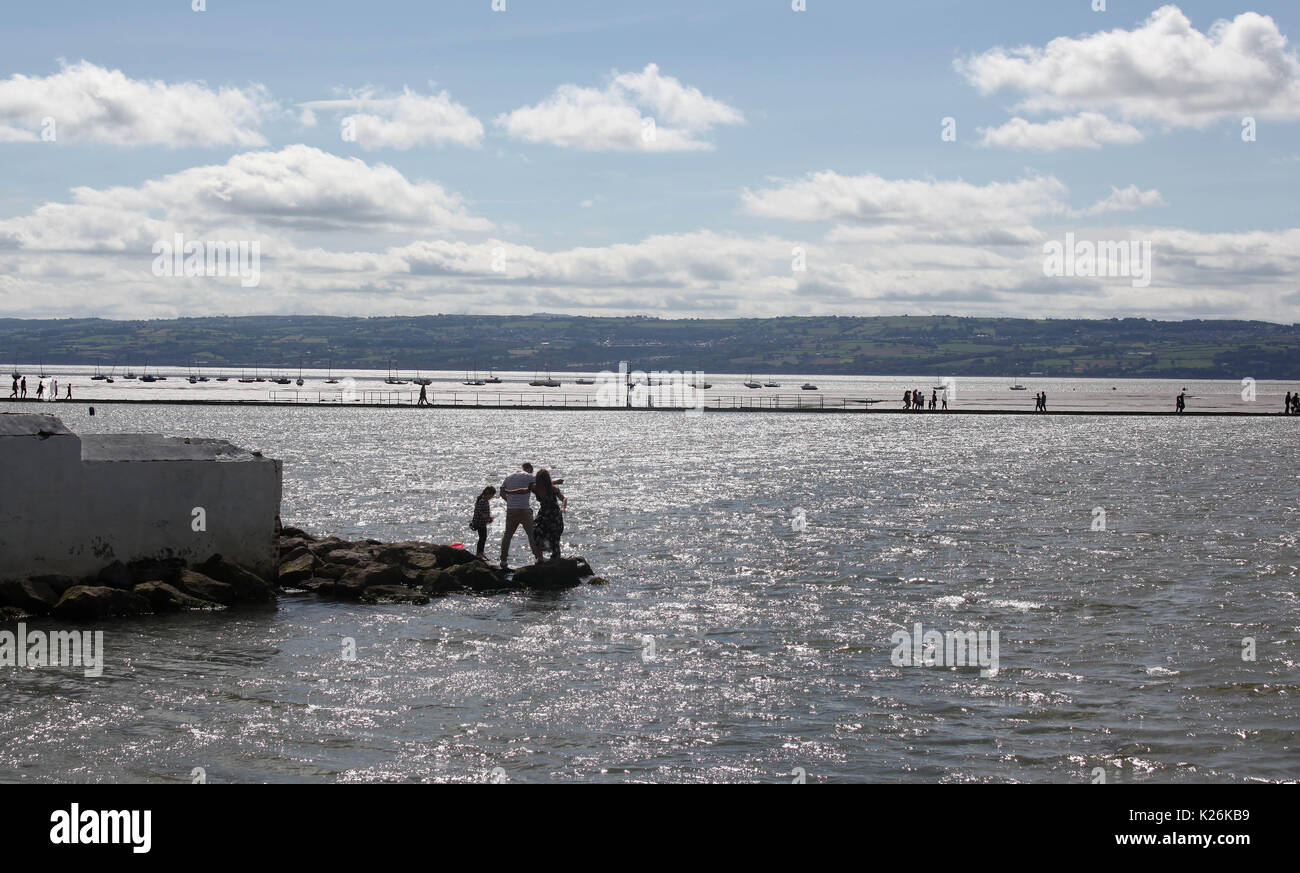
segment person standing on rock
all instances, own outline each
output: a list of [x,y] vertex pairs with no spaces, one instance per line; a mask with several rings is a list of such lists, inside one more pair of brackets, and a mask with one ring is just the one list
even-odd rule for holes
[[533,493],[537,496],[540,506],[536,521],[535,536],[540,559],[540,553],[550,550],[552,559],[560,557],[560,542],[564,527],[563,513],[567,508],[567,498],[553,483],[549,470],[543,469],[538,472],[533,485]]
[[506,569],[509,565],[509,548],[515,530],[522,525],[527,536],[529,545],[537,561],[541,561],[541,552],[536,543],[534,535],[534,518],[530,503],[531,489],[535,480],[532,463],[523,463],[520,472],[514,473],[504,479],[500,494],[506,501],[507,507],[504,532],[501,547],[501,568]]
[[496,488],[492,486],[487,486],[476,499],[473,515],[469,527],[478,533],[478,539],[476,553],[476,557],[481,560],[486,561],[484,551],[487,535],[488,526],[493,519],[490,504],[491,499],[496,493]]

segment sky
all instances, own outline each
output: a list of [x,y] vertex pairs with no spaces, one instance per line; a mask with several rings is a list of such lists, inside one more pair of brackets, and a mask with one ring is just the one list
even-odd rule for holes
[[368,3],[224,0],[45,1],[8,7],[0,37],[0,317],[165,318],[210,315],[301,314],[559,313],[675,317],[943,314],[1025,317],[1237,318],[1300,323],[1300,3],[1253,0],[1167,4],[1103,0],[805,0],[589,0],[372,0]]

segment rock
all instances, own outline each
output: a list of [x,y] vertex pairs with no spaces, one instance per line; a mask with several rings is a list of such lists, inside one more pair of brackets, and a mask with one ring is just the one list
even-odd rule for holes
[[344,550],[350,548],[351,544],[337,537],[329,537],[314,543],[308,543],[307,548],[314,554],[323,559],[332,552]]
[[124,590],[131,590],[137,584],[134,576],[128,567],[119,560],[114,561],[100,570],[96,578],[96,585],[117,588]]
[[302,583],[313,576],[315,568],[320,566],[320,560],[304,548],[298,557],[280,563],[278,570],[278,579],[280,587],[285,588],[299,587]]
[[265,602],[272,601],[277,597],[274,587],[256,574],[218,554],[214,554],[201,564],[195,565],[194,570],[211,579],[229,585],[234,588],[238,597],[241,602]]
[[377,586],[401,586],[407,582],[407,577],[400,567],[387,564],[371,564],[352,568],[338,580],[334,590],[338,595],[348,597],[358,597],[369,588]]
[[362,601],[368,603],[394,602],[401,603],[426,604],[429,602],[429,595],[400,586],[386,585],[378,585],[366,589],[361,596]]
[[451,574],[435,568],[420,571],[416,585],[421,590],[427,594],[433,594],[440,595],[456,591],[464,590],[464,586]]
[[464,549],[459,549],[446,545],[438,545],[434,549],[437,561],[437,566],[444,569],[456,566],[477,563],[481,564],[473,554]]
[[438,559],[436,554],[432,551],[413,552],[408,554],[405,564],[407,568],[419,571],[425,571],[434,569],[438,567]]
[[597,576],[593,576],[587,580],[587,584],[591,585],[600,586],[609,585],[608,581],[601,577]]
[[296,527],[288,526],[282,526],[279,535],[281,539],[289,538],[290,539],[299,539],[310,542],[315,542],[317,538],[306,532]]
[[515,572],[513,581],[519,586],[536,590],[553,590],[573,587],[579,585],[582,579],[595,574],[582,557],[568,558],[561,557],[522,568]]
[[[314,572],[316,578],[324,578],[330,580],[336,580],[342,578],[350,568],[346,566],[338,564],[326,564],[326,565],[316,568]],[[308,583],[304,582],[298,587],[306,587]]]
[[346,550],[331,552],[325,560],[327,564],[341,565],[350,567],[370,563],[373,559],[369,553],[350,548]]
[[83,584],[80,581],[70,576],[55,574],[31,577],[33,582],[49,586],[56,594],[60,596],[69,588],[78,584]]
[[281,563],[295,559],[305,554],[312,554],[307,544],[301,541],[291,541],[297,543],[291,547],[286,547],[286,542],[282,541],[278,550],[278,559]]
[[66,590],[54,607],[54,614],[61,618],[71,619],[100,618],[111,616],[127,616],[147,614],[151,611],[150,603],[146,598],[132,592],[106,586],[94,586],[76,585]]
[[217,603],[228,606],[238,601],[238,593],[234,586],[213,579],[203,574],[186,569],[181,571],[173,585],[185,594],[198,599]]
[[220,609],[225,608],[217,603],[192,597],[182,592],[173,586],[161,581],[151,581],[135,586],[133,593],[146,599],[154,612],[170,612],[191,609]]
[[60,600],[60,592],[56,592],[49,584],[29,578],[0,581],[0,605],[14,607],[28,614],[43,615],[49,613]]
[[445,577],[463,587],[478,592],[501,590],[514,587],[504,574],[489,567],[484,563],[475,559],[468,563],[458,564],[443,571],[439,579]]
[[143,559],[130,562],[126,565],[133,578],[133,585],[149,581],[162,580],[174,585],[185,567],[185,560],[178,558],[165,558],[161,559]]

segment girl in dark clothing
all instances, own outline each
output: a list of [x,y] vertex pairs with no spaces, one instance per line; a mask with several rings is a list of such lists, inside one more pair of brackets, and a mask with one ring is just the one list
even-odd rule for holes
[[487,486],[476,499],[473,516],[469,526],[478,533],[476,555],[479,559],[486,560],[484,552],[488,526],[493,519],[490,507],[491,498],[496,494],[495,486]]
[[560,557],[560,541],[564,528],[563,512],[567,509],[567,498],[553,483],[548,469],[541,469],[537,474],[532,489],[539,501],[540,507],[534,523],[534,533],[539,549],[544,552],[550,549],[552,558]]

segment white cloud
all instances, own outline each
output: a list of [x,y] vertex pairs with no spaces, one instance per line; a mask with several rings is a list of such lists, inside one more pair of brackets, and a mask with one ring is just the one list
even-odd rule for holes
[[660,73],[658,66],[651,62],[641,72],[616,75],[603,90],[565,83],[543,102],[500,115],[495,122],[511,136],[526,141],[589,150],[662,151],[712,150],[712,143],[700,138],[716,125],[744,123],[742,112]]
[[357,158],[342,158],[302,144],[275,151],[240,153],[224,164],[195,167],[132,187],[74,188],[71,203],[47,203],[26,216],[0,221],[0,245],[33,250],[66,250],[127,251],[144,247],[176,230],[192,235],[207,233],[236,234],[235,239],[290,232],[328,232],[421,234],[491,230],[491,222],[468,213],[461,199],[433,182],[412,182],[387,164],[370,165]]
[[1089,207],[1076,213],[1082,215],[1094,215],[1119,211],[1133,211],[1146,208],[1165,206],[1167,205],[1159,191],[1154,189],[1142,190],[1133,184],[1124,189],[1112,188],[1111,194]]
[[[0,81],[0,140],[35,139],[46,118],[53,118],[58,142],[91,142],[118,146],[161,145],[173,147],[222,145],[255,146],[266,142],[259,130],[261,122],[279,109],[262,86],[212,88],[202,82],[173,82],[131,79],[119,70],[109,70],[83,60],[74,64],[63,63],[61,72],[45,77],[16,74]],[[31,137],[14,136],[14,131],[30,133]]]
[[1170,127],[1202,127],[1218,119],[1247,115],[1286,120],[1300,119],[1300,61],[1272,18],[1251,11],[1215,23],[1205,32],[1197,31],[1179,7],[1168,4],[1156,10],[1142,25],[1132,30],[1115,29],[1078,38],[1058,37],[1042,47],[998,48],[955,62],[958,70],[984,95],[1008,88],[1025,95],[1018,107],[1027,112],[1066,112],[1082,110],[1108,112],[1125,119],[1156,121]]
[[1098,113],[1084,112],[1077,115],[1038,124],[1017,116],[997,128],[982,128],[978,131],[983,135],[982,145],[1031,150],[1048,151],[1070,148],[1098,148],[1106,144],[1129,144],[1142,141],[1144,136],[1137,128],[1125,123],[1115,122]]
[[849,222],[876,229],[876,239],[909,239],[997,244],[1033,240],[1042,237],[1031,220],[1068,211],[1067,187],[1057,179],[1046,176],[980,186],[961,181],[889,180],[873,174],[846,176],[826,170],[769,189],[742,192],[743,207],[751,214],[788,220]]
[[[346,98],[300,103],[306,113],[321,110],[347,113],[356,142],[364,149],[387,147],[402,149],[451,143],[477,147],[481,142],[484,132],[483,124],[462,105],[453,101],[445,90],[435,94],[421,95],[407,88],[398,96],[378,96],[371,90],[354,91]],[[316,123],[312,114],[310,124]]]

